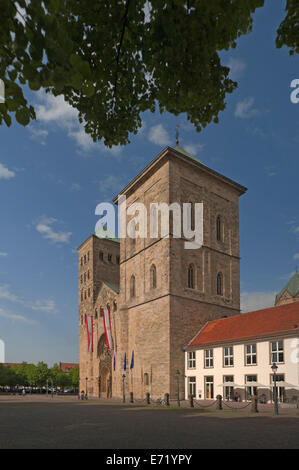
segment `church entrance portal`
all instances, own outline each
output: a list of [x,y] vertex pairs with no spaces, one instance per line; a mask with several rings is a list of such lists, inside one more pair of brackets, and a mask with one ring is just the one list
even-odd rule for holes
[[99,397],[106,398],[112,398],[112,358],[111,353],[107,348],[105,335],[103,334],[99,340],[98,345],[97,351],[97,355],[99,360]]

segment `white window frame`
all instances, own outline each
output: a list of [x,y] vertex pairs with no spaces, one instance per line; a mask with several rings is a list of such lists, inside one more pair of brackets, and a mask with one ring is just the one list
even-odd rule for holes
[[[257,346],[254,342],[254,344],[246,344],[245,347],[245,365],[248,366],[256,366],[257,364]],[[255,352],[253,352],[253,348],[255,347]],[[250,349],[248,353],[247,348],[251,348]],[[253,362],[253,358],[255,357],[255,362]]]
[[206,369],[210,369],[214,367],[214,353],[213,349],[208,349],[204,351],[204,355],[205,367]]
[[187,368],[190,369],[195,369],[196,367],[196,352],[194,351],[190,351],[188,352],[187,361]]
[[[283,340],[279,340],[277,341],[272,341],[270,344],[270,363],[272,364],[274,363],[279,364],[283,364],[284,362],[285,353],[284,352],[284,344]],[[282,353],[282,360],[280,360],[279,356],[281,355]],[[281,342],[282,347],[280,350],[279,346]],[[276,350],[273,350],[273,347],[275,344]],[[276,355],[276,360],[274,360],[274,355]]]
[[[234,365],[234,350],[233,346],[228,346],[223,348],[223,366],[226,367],[233,367]],[[226,365],[226,361],[227,359],[227,363]],[[226,351],[227,349],[227,353]]]
[[191,396],[196,397],[196,377],[192,376],[193,377],[188,377],[188,396]]

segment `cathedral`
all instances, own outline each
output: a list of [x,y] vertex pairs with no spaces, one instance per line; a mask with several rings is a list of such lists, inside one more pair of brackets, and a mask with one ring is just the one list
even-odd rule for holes
[[178,145],[174,148],[167,147],[138,175],[119,194],[126,196],[127,207],[136,202],[142,202],[150,213],[150,203],[192,203],[203,203],[203,243],[200,249],[185,249],[184,238],[174,238],[171,224],[168,236],[147,237],[133,239],[129,237],[118,239],[108,232],[92,235],[78,248],[79,262],[78,288],[79,292],[79,343],[80,365],[80,390],[93,397],[112,397],[119,398],[132,392],[136,398],[144,398],[148,392],[154,398],[161,398],[168,392],[171,398],[177,396],[178,385],[183,397],[184,389],[184,348],[207,321],[240,314],[239,197],[246,192],[246,188],[209,168]]

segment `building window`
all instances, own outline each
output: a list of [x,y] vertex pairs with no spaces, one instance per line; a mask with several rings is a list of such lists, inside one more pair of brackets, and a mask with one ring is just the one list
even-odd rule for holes
[[[285,402],[285,397],[286,399],[285,392],[285,387],[279,385],[279,382],[283,383],[284,386],[285,378],[284,374],[279,374],[281,375],[276,375],[276,379],[277,385],[276,383],[278,395],[278,401],[282,403]],[[271,380],[272,402],[274,398],[274,377],[272,373],[271,376]]]
[[246,398],[247,400],[251,400],[252,397],[257,396],[257,376],[255,375],[247,375],[246,378]]
[[86,264],[86,255],[84,255],[84,264]]
[[150,286],[153,290],[154,289],[157,287],[157,279],[156,266],[154,265],[152,265],[150,269]]
[[195,229],[195,205],[191,202],[189,202],[189,214],[190,228],[193,232]]
[[283,341],[278,341],[274,342],[271,342],[271,363],[284,363],[284,354]]
[[83,257],[81,257],[81,266],[83,266]]
[[90,252],[88,250],[88,262],[90,259]]
[[98,313],[96,308],[95,313],[95,319],[99,318],[98,317]]
[[223,277],[222,273],[218,273],[217,278],[217,295],[221,295],[222,297],[223,293]]
[[112,254],[108,254],[108,262],[112,263]]
[[205,398],[208,399],[213,399],[214,397],[214,377],[212,376],[209,376],[205,377]]
[[83,315],[81,315],[81,325],[83,325]]
[[197,397],[196,396],[196,377],[188,377],[188,392],[189,396]]
[[234,390],[234,386],[232,385],[234,381],[234,377],[232,376],[224,376],[224,380],[223,395],[225,400],[228,401],[232,401],[235,399]]
[[102,251],[100,251],[99,254],[99,258],[102,262],[104,258],[104,255]]
[[192,265],[190,265],[188,269],[188,288],[193,289],[195,288],[194,270],[194,266]]
[[222,221],[220,216],[218,216],[216,222],[216,227],[217,241],[222,241]]
[[100,317],[103,317],[103,309],[104,308],[100,307]]
[[84,295],[84,299],[86,300],[87,299],[87,295],[85,290]]
[[87,278],[90,279],[90,271],[88,269]]
[[88,288],[88,297],[90,297],[90,288]]
[[205,368],[212,368],[214,367],[213,354],[213,349],[208,349],[210,350],[205,350]]
[[230,367],[234,365],[233,351],[233,347],[224,347],[224,366],[226,367]]
[[196,367],[196,355],[195,351],[190,351],[192,352],[188,352],[188,369],[195,369]]
[[132,274],[130,281],[130,298],[134,298],[136,295],[135,277],[134,275],[133,275]]
[[245,364],[248,365],[256,365],[257,363],[257,348],[256,344],[251,344],[253,345],[246,345],[245,348]]
[[81,301],[83,301],[83,291],[81,291]]
[[86,273],[84,273],[84,284],[86,281]]
[[113,311],[116,312],[117,310],[117,304],[115,300],[113,303]]
[[83,282],[83,275],[81,275],[81,280],[80,278],[81,281],[81,285]]
[[144,381],[145,385],[149,385],[149,375],[150,374],[146,373],[144,375]]

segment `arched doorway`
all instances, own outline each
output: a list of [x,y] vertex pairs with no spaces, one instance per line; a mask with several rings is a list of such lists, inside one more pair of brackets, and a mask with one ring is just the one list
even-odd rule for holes
[[97,352],[97,356],[99,360],[99,377],[98,381],[99,389],[98,394],[99,392],[99,397],[106,398],[112,398],[112,357],[111,353],[107,348],[105,335],[103,334],[100,338],[98,342]]

